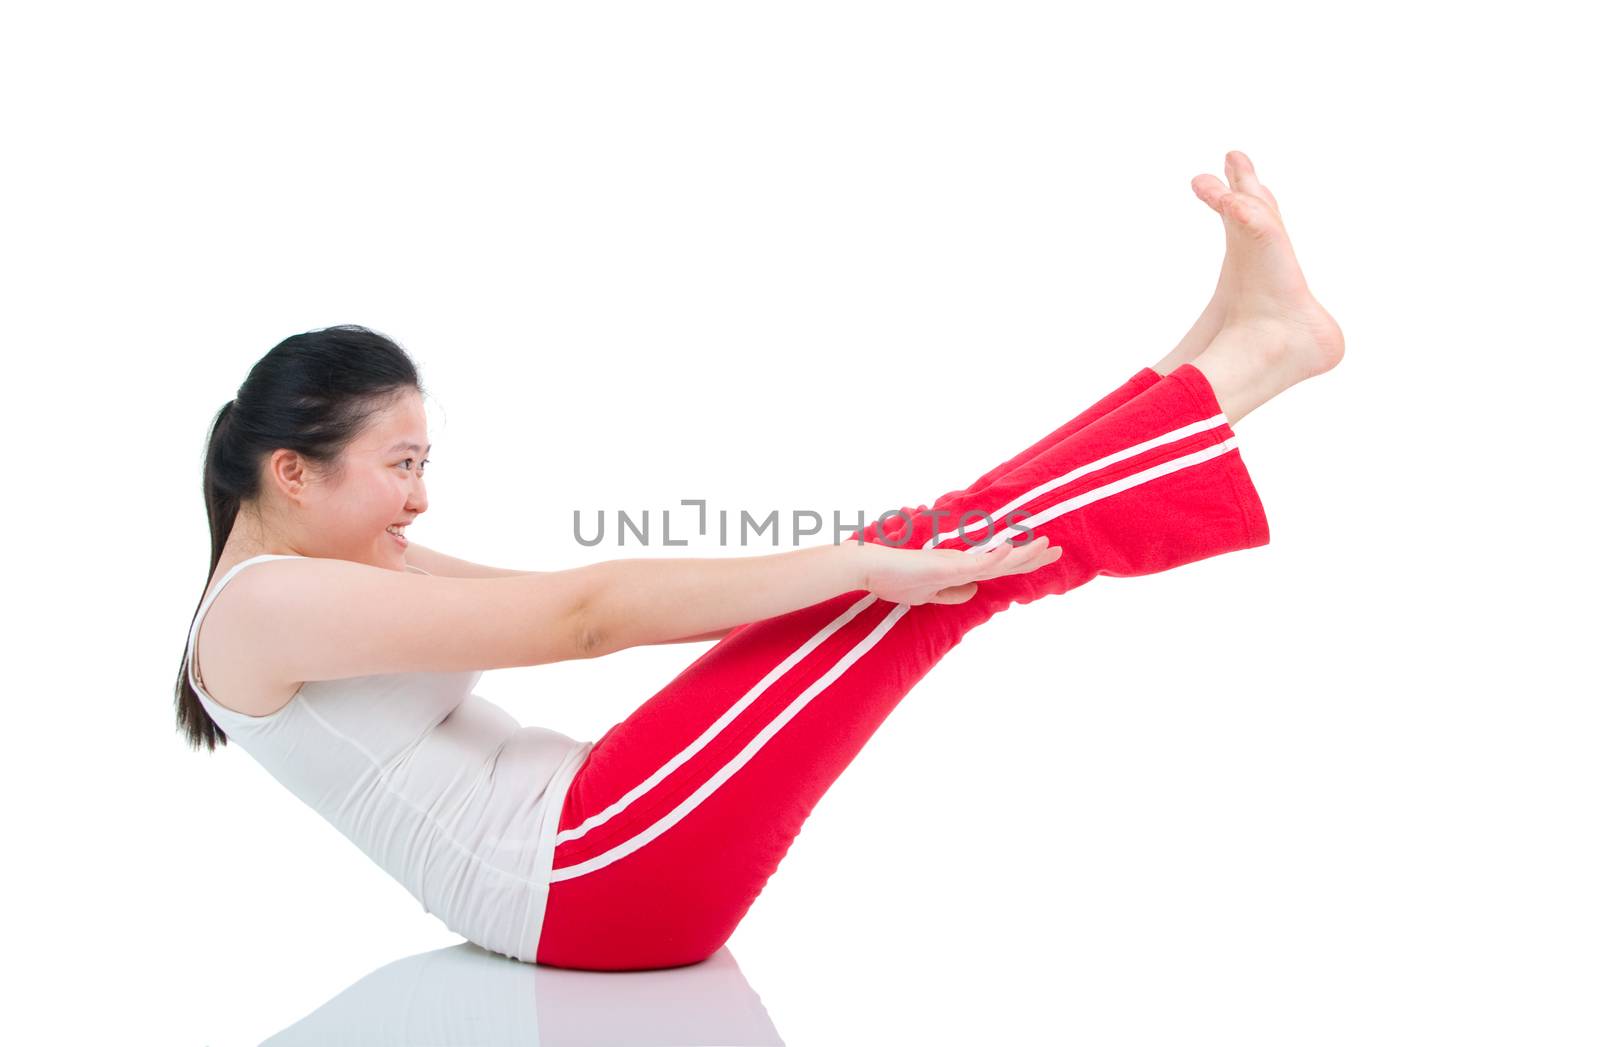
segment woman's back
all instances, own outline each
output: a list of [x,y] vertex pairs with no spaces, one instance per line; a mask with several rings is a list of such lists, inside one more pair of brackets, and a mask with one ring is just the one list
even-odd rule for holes
[[290,556],[264,553],[230,567],[202,604],[191,629],[186,657],[190,682],[205,709],[227,736],[401,883],[452,930],[489,949],[520,959],[532,960],[542,920],[556,825],[568,783],[593,746],[547,729],[522,726],[504,710],[471,692],[483,671],[394,673],[305,682],[285,705],[266,716],[252,716],[220,705],[202,686],[195,641],[207,611],[232,578],[249,565]]

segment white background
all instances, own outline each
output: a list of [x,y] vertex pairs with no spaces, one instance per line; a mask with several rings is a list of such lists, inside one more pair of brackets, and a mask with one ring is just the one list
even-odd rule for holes
[[[1172,348],[1210,295],[1223,249],[1221,223],[1187,185],[1240,147],[1276,194],[1312,290],[1344,327],[1346,362],[1251,414],[1237,432],[1272,525],[1272,544],[1146,579],[1110,579],[1007,613],[969,636],[907,698],[826,797],[728,947],[785,1043],[1580,1044],[1600,1036],[1593,538],[1596,227],[1592,41],[1545,4],[1286,8],[1244,4],[1083,11],[1062,5],[932,3],[441,5],[317,3],[229,9],[204,4],[52,5],[14,13],[3,35],[7,494],[9,692],[5,884],[14,1042],[255,1045],[390,961],[460,941],[237,749],[190,752],[173,729],[172,685],[208,563],[200,471],[206,425],[255,360],[288,334],[337,323],[364,323],[402,342],[422,368],[435,446],[417,542],[490,565],[553,570],[620,555],[752,555],[768,549],[585,549],[572,538],[573,509],[662,508],[696,496],[733,509],[887,509],[963,486]],[[488,675],[478,689],[522,719],[593,740],[705,649],[694,643]],[[954,417],[970,438],[936,443],[920,427]]]

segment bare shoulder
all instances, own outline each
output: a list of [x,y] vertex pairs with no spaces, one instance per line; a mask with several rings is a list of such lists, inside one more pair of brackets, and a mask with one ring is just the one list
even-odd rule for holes
[[[286,583],[279,573],[282,560],[256,564],[236,575],[213,599],[200,624],[191,654],[191,669],[208,696],[226,708],[250,716],[267,716],[285,707],[300,687],[300,682],[277,679],[261,670],[262,647],[270,646],[247,625],[254,618],[249,605],[258,603],[262,586],[280,587]],[[208,592],[214,591],[217,583],[232,567],[219,567]]]

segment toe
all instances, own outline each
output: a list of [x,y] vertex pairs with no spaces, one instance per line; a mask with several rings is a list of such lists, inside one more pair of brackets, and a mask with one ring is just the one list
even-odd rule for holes
[[1231,188],[1237,191],[1247,192],[1251,191],[1248,183],[1254,180],[1253,170],[1244,154],[1239,151],[1230,151],[1225,155],[1224,166],[1228,182]]
[[1227,187],[1213,175],[1208,173],[1197,176],[1191,180],[1191,186],[1196,195],[1214,210],[1224,214],[1224,199],[1232,195]]
[[1191,186],[1195,193],[1214,210],[1224,217],[1254,232],[1268,232],[1273,224],[1271,210],[1265,200],[1245,192],[1231,190],[1212,174],[1202,174],[1191,180]]
[[1192,180],[1191,185],[1197,196],[1225,218],[1247,225],[1260,218],[1257,208],[1265,208],[1264,202],[1245,193],[1231,190],[1220,180],[1210,174],[1201,174]]
[[1267,187],[1260,185],[1260,190],[1262,195],[1272,207],[1274,211],[1281,215],[1281,210],[1275,197]]
[[1265,201],[1274,211],[1278,210],[1277,201],[1270,191],[1261,183],[1250,159],[1242,151],[1234,150],[1226,155],[1225,164],[1230,186],[1235,190],[1253,195]]
[[1232,218],[1255,234],[1262,235],[1270,234],[1276,224],[1269,206],[1262,198],[1243,192],[1228,192],[1222,202],[1222,213],[1226,216]]
[[1266,199],[1267,195],[1249,158],[1241,151],[1235,150],[1226,154],[1225,165],[1230,185],[1234,190],[1252,194]]

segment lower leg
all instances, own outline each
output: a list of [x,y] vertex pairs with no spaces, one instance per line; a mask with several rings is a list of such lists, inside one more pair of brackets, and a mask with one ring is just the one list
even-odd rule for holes
[[1150,367],[1156,374],[1165,376],[1183,364],[1194,361],[1204,350],[1222,329],[1226,312],[1226,303],[1231,295],[1231,288],[1229,268],[1225,259],[1224,266],[1213,295],[1192,327],[1169,353]]

